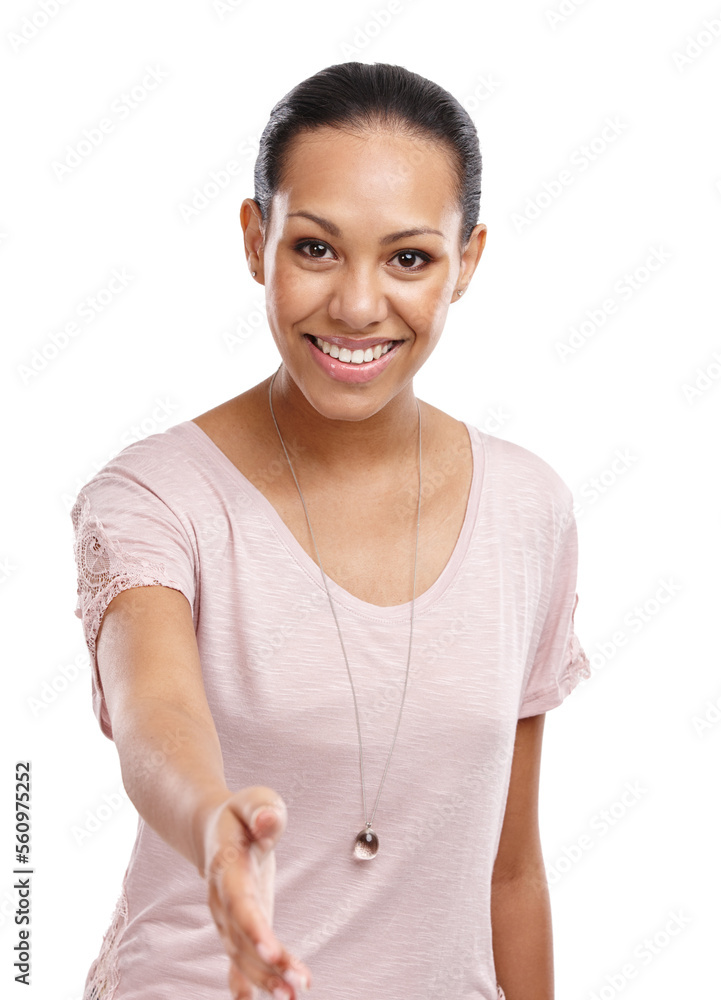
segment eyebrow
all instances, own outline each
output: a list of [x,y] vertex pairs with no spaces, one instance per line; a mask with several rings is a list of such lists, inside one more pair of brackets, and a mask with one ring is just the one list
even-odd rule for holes
[[[430,234],[434,234],[445,238],[445,234],[436,229],[423,227],[416,227],[398,231],[387,235],[379,240],[379,245],[384,246],[393,243],[401,239],[419,235]],[[314,222],[333,236],[338,237],[342,236],[341,230],[333,223],[328,220],[308,212],[300,210],[289,214],[288,217],[304,217]]]

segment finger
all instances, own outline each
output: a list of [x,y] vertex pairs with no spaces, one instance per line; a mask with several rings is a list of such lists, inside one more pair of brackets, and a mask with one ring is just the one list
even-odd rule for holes
[[250,942],[239,950],[232,941],[224,940],[226,950],[231,957],[231,966],[229,974],[229,984],[234,995],[238,994],[244,999],[251,995],[256,987],[273,996],[275,1000],[296,1000],[297,996],[293,988],[294,984],[277,973],[270,971],[264,963],[262,969],[257,963],[257,958]]
[[219,888],[218,902],[225,913],[226,929],[239,933],[255,943],[264,942],[272,949],[278,945],[264,903],[261,898],[257,875],[249,876],[247,872],[237,870],[228,873]]
[[310,971],[305,964],[285,950],[283,955],[279,961],[273,965],[279,975],[295,989],[296,993],[302,993],[309,989],[312,984],[312,979]]
[[[268,949],[266,953],[282,959],[283,953],[273,933],[267,910],[267,902],[259,897],[264,872],[258,870],[264,864],[256,855],[256,849],[254,845],[246,856],[239,859],[235,867],[226,869],[221,880],[212,879],[208,887],[208,903],[216,926],[227,943],[226,948],[231,958],[243,968],[251,961],[259,974],[269,975],[275,970],[262,956],[263,952],[258,950],[258,944]],[[275,859],[272,854],[263,857],[267,863]]]
[[229,986],[233,1000],[256,1000],[257,992],[251,981],[240,971],[235,963],[231,959],[228,980]]
[[279,943],[270,929],[268,934],[262,937],[254,936],[242,931],[233,921],[231,911],[226,911],[216,922],[226,951],[229,957],[250,980],[269,989],[283,985],[283,980],[299,992],[303,992],[311,986],[311,971],[298,959]]
[[276,949],[270,950],[261,942],[255,949],[260,956],[266,966],[291,985],[299,992],[304,992],[311,986],[312,980],[310,971],[305,964],[289,952],[286,948],[279,944]]
[[227,894],[227,901],[223,914],[223,930],[241,951],[246,950],[251,961],[265,973],[273,972],[286,978],[296,989],[303,991],[310,987],[312,979],[310,971],[304,963],[290,953],[278,940],[258,898],[256,884],[241,880],[236,884],[234,878],[228,877],[223,887]]
[[[268,944],[266,939],[260,941],[252,939],[229,926],[226,920],[216,921],[224,947],[238,975],[244,977],[251,983],[261,986],[270,992],[284,989],[286,983],[293,987],[296,992],[303,992],[309,988],[312,982],[310,970],[273,938],[273,945]],[[239,983],[241,988],[248,989],[240,978]],[[289,990],[284,996],[292,996]]]

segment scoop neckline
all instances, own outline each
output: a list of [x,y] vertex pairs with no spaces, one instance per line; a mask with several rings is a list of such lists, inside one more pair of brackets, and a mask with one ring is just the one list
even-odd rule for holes
[[[302,571],[325,593],[323,578],[320,568],[303,547],[270,501],[241,471],[203,429],[191,419],[178,423],[175,428],[191,428],[191,433],[204,450],[226,474],[240,486],[265,516],[281,542]],[[478,514],[485,475],[487,455],[482,433],[467,421],[462,420],[470,439],[472,460],[472,477],[462,526],[454,548],[445,566],[430,588],[415,599],[414,615],[421,613],[438,600],[455,578],[468,550]],[[400,620],[410,617],[412,599],[400,605],[379,606],[362,600],[343,588],[326,574],[326,580],[333,602],[363,617],[379,620]]]

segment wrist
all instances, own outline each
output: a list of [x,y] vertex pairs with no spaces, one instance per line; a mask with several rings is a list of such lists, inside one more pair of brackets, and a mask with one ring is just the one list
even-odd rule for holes
[[191,827],[191,849],[193,854],[192,861],[202,878],[206,877],[207,869],[211,859],[206,857],[208,825],[211,819],[222,806],[226,802],[232,797],[233,793],[227,786],[219,786],[216,788],[208,791],[194,810]]

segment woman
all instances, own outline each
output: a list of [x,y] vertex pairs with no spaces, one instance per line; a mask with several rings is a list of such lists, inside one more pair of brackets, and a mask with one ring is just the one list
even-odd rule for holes
[[574,631],[577,542],[570,490],[543,459],[415,399],[412,380],[440,339],[448,309],[466,291],[483,252],[487,227],[477,223],[481,161],[474,124],[456,100],[435,84],[396,65],[345,63],[322,71],[297,86],[272,110],[255,167],[255,196],[240,207],[246,257],[252,277],[265,287],[269,326],[282,360],[272,377],[201,415],[127,447],[81,490],[72,513],[79,571],[79,605],[93,665],[93,704],[102,729],[117,745],[125,787],[140,816],[137,838],[110,928],[87,978],[85,1000],[189,1000],[269,994],[294,998],[309,984],[318,1000],[387,997],[551,1000],[553,973],[550,906],[536,821],[543,713],[561,703],[589,668]]

